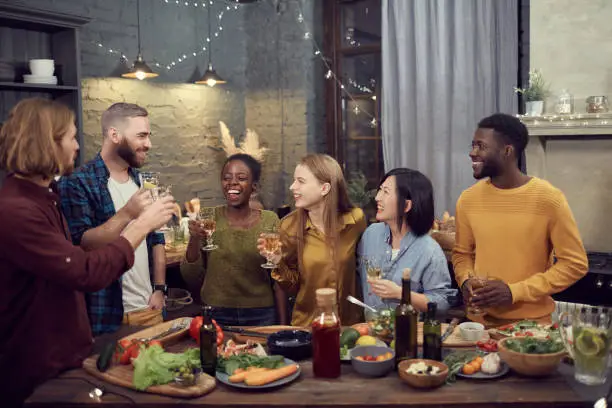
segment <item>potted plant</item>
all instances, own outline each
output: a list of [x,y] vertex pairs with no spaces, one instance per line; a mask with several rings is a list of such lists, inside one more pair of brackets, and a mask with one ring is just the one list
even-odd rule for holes
[[348,194],[351,201],[354,205],[363,209],[369,221],[375,214],[372,214],[373,206],[371,205],[376,194],[376,190],[374,189],[368,190],[367,185],[368,181],[362,172],[352,172],[347,183]]
[[539,70],[529,71],[529,79],[528,86],[524,88],[514,88],[515,92],[522,95],[525,99],[526,106],[526,110],[525,114],[529,116],[542,116],[544,109],[544,101],[549,92],[548,86],[544,80],[542,74]]

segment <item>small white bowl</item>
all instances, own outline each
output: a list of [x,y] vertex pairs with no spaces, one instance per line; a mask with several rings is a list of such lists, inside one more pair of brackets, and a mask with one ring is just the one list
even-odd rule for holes
[[481,340],[485,333],[485,329],[483,325],[479,323],[473,322],[464,322],[459,325],[461,336],[465,341],[477,341]]
[[33,59],[29,61],[29,67],[32,75],[37,76],[53,76],[55,68],[54,60],[50,59]]

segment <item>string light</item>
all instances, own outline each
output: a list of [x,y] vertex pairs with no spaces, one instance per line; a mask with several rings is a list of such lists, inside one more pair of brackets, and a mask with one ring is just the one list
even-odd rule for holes
[[612,113],[597,114],[583,113],[584,114],[566,115],[561,116],[553,115],[545,115],[538,117],[517,114],[516,116],[529,127],[561,128],[586,128],[609,127],[612,122]]
[[[197,2],[193,1],[187,1],[181,0],[183,1],[176,0],[173,2],[170,0],[163,0],[164,4],[173,5],[181,7],[191,7],[198,8],[200,7],[204,8],[208,6],[206,1]],[[225,5],[227,10],[233,9],[237,10],[239,7],[238,1],[224,0],[215,0],[215,2],[221,3]],[[208,2],[211,6],[213,3],[213,1]]]
[[[207,49],[206,44],[211,44],[211,38],[208,37],[204,40],[205,44],[201,46],[201,49],[180,53],[176,59],[167,63],[163,63],[153,59],[151,60],[153,65],[157,67],[164,68],[168,71],[172,70],[180,64],[185,63],[188,59],[193,58],[206,53]],[[124,53],[114,48],[108,47],[99,42],[91,42],[99,48],[111,55],[119,55],[122,62],[127,62],[127,59]],[[180,7],[206,7],[215,3],[212,0],[208,1],[208,6],[206,2],[195,2],[183,1],[183,2],[176,0],[176,4]],[[218,25],[216,30],[213,35],[217,39],[223,31],[222,20],[226,11],[220,11],[217,15]],[[214,0],[219,3],[228,4],[228,1],[219,0]],[[164,0],[164,3],[171,5],[172,0]],[[236,4],[235,11],[238,7]],[[227,8],[229,11],[231,8]]]
[[[379,123],[375,116],[359,107],[358,102],[352,94],[348,91],[340,78],[332,70],[327,58],[322,54],[321,49],[313,38],[305,21],[304,14],[299,1],[297,3],[298,11],[297,22],[303,25],[305,30],[303,38],[307,40],[310,40],[314,49],[314,55],[320,58],[327,70],[324,78],[328,80],[333,79],[344,95],[350,100],[356,104],[352,111],[357,115],[362,114],[371,119],[369,125],[375,128]],[[372,89],[366,86],[360,85],[355,81],[349,77],[348,83],[353,87],[363,93],[373,93]],[[371,78],[370,82],[373,89],[376,84],[375,80]],[[371,99],[376,101],[376,95],[372,95]]]

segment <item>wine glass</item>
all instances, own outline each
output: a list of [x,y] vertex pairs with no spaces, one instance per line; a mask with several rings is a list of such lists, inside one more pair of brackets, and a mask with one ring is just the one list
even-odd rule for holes
[[209,251],[215,250],[219,247],[213,243],[213,235],[216,229],[215,208],[201,208],[199,216],[199,221],[201,226],[204,230],[206,235],[206,246],[202,247],[202,250]]
[[475,296],[474,294],[474,290],[483,288],[487,285],[488,279],[486,276],[479,276],[472,273],[468,277],[470,285],[470,295],[468,300],[467,298],[467,310],[469,314],[476,315],[484,315],[486,311],[472,304],[472,301]]
[[281,247],[280,234],[276,231],[273,228],[262,233],[262,238],[264,241],[264,250],[266,257],[267,262],[261,265],[262,268],[269,269],[274,269],[278,266],[272,262],[272,256],[280,251]]
[[[160,177],[159,173],[155,172],[144,172],[140,174],[141,187],[148,191],[151,195],[152,200],[156,201],[160,198],[164,197],[171,194],[172,185],[162,185],[160,182]],[[172,230],[167,224],[166,224],[161,227],[154,232],[161,233]]]
[[[361,260],[365,269],[368,279],[375,280],[381,279],[382,275],[383,257],[379,255],[369,255],[365,256],[361,256]],[[369,292],[368,294],[370,295],[373,293]]]

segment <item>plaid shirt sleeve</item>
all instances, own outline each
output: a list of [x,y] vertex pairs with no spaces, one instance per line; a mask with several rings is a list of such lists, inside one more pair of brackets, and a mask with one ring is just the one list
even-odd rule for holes
[[95,214],[94,213],[95,206],[90,201],[90,193],[80,178],[72,177],[63,177],[58,181],[58,186],[62,211],[67,221],[74,245],[80,245],[84,233],[93,227]]
[[149,246],[149,248],[152,248],[157,245],[165,245],[165,241],[164,234],[162,233],[151,232],[147,237],[147,242]]

